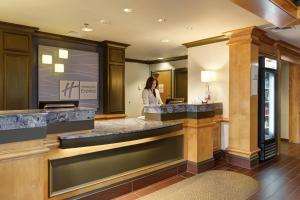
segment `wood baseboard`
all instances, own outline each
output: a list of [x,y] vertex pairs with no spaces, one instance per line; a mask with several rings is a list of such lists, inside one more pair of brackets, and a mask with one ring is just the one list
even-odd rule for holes
[[237,166],[248,169],[252,169],[258,166],[259,162],[259,160],[258,156],[254,157],[250,159],[249,159],[239,156],[232,154],[226,153],[226,161],[230,164],[236,166]]
[[283,142],[287,142],[288,144],[289,140],[290,139],[282,138],[281,138],[279,139]]
[[215,160],[220,160],[225,159],[225,154],[226,154],[224,150],[217,150],[213,152],[213,156]]
[[211,158],[211,159],[197,163],[191,162],[193,161],[188,161],[187,166],[187,171],[195,174],[200,173],[213,168],[215,166],[215,162],[214,158]]

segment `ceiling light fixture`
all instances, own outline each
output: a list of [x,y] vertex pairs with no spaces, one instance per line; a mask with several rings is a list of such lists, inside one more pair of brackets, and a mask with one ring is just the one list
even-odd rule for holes
[[160,60],[164,60],[163,59],[162,57],[160,57],[156,59]]
[[131,13],[133,10],[130,8],[124,8],[124,10],[123,11],[127,13]]
[[44,55],[43,53],[42,58],[42,64],[52,64],[52,55]]
[[68,50],[63,49],[59,49],[59,53],[58,51],[59,55],[58,57],[64,59],[68,59]]
[[170,42],[170,40],[166,39],[162,39],[161,42],[166,43]]
[[54,72],[59,73],[64,73],[64,64],[55,64],[54,71]]
[[166,22],[167,20],[168,19],[160,18],[158,20],[159,23]]
[[188,30],[192,30],[194,28],[191,26],[186,26],[185,28]]
[[105,19],[101,19],[100,22],[101,24],[105,24],[106,25],[111,24],[111,22],[109,20]]
[[90,32],[94,30],[88,26],[90,25],[87,23],[85,23],[83,29],[82,27],[82,31],[86,32]]

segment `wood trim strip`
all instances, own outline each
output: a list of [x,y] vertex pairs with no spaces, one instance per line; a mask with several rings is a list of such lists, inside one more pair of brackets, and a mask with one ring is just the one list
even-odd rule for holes
[[269,0],[272,2],[283,10],[290,15],[295,18],[297,18],[297,11],[298,9],[296,5],[289,0]]
[[125,118],[128,116],[125,114],[96,114],[95,119],[96,120],[103,120],[114,119]]
[[112,41],[108,40],[105,40],[100,43],[105,44],[111,47],[125,48],[131,45],[129,44],[128,44]]
[[184,55],[184,56],[171,57],[158,60],[157,58],[157,60],[153,60],[149,61],[149,64],[155,64],[167,62],[182,60],[188,59],[188,55]]
[[188,48],[199,46],[201,46],[209,44],[216,43],[229,40],[229,38],[225,35],[219,35],[221,36],[217,36],[209,38],[204,39],[191,42],[182,44],[183,45]]
[[18,152],[11,152],[4,154],[0,155],[0,161],[11,159],[18,158],[22,157],[29,156],[37,154],[41,154],[45,153],[49,151],[49,148],[40,147],[42,148],[37,148],[28,150],[24,150],[24,148],[22,151]]
[[260,149],[256,149],[255,151],[250,152],[238,149],[232,148],[227,148],[226,151],[227,153],[236,155],[244,157],[244,156],[248,156],[246,157],[250,158],[254,155],[256,155],[259,151],[260,153]]
[[100,42],[92,40],[90,40],[79,38],[63,35],[51,33],[44,32],[38,31],[37,31],[32,35],[39,38],[43,38],[48,39],[58,40],[68,42],[75,42],[81,44],[93,46],[97,46],[100,45]]
[[16,31],[28,32],[32,33],[39,30],[39,28],[30,26],[23,25],[12,23],[0,21],[0,28],[3,29],[15,30]]
[[174,61],[184,60],[188,59],[188,55],[183,55],[185,56],[179,56],[166,58],[162,59],[150,60],[142,60],[136,59],[126,58],[125,61],[127,62],[131,62],[145,64],[151,65],[149,64],[155,64]]
[[125,58],[125,62],[129,62],[138,63],[145,64],[149,65],[150,63],[150,61],[145,60],[133,59],[129,58]]

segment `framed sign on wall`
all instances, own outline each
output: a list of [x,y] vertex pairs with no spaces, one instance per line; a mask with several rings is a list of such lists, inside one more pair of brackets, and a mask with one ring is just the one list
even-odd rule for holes
[[78,81],[72,81],[64,80],[60,80],[60,100],[78,100],[80,96],[79,95],[80,82]]
[[97,82],[87,81],[80,81],[80,99],[86,100],[91,99],[97,99]]

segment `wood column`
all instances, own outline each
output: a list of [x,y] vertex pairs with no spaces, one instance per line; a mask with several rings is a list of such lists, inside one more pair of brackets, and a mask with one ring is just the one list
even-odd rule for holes
[[214,160],[214,147],[219,148],[214,145],[214,136],[219,134],[214,133],[219,130],[218,123],[215,118],[205,118],[203,119],[187,119],[184,124],[185,140],[185,158],[188,162],[187,171],[194,173],[199,173],[212,168],[215,165]]
[[289,122],[289,141],[293,143],[300,143],[300,66],[295,64],[291,64],[290,66],[289,75]]
[[258,145],[258,95],[251,95],[251,72],[252,68],[258,67],[259,48],[257,35],[261,34],[261,31],[253,27],[248,27],[250,28],[241,29],[226,33],[230,39],[228,44],[230,50],[229,83],[229,114],[230,118],[229,127],[229,145],[227,149],[227,161],[233,165],[235,165],[247,168],[253,168],[258,162],[258,154],[259,150]]
[[31,141],[26,141],[4,144],[0,144],[0,175],[1,179],[0,184],[0,199],[7,200],[42,200],[44,196],[44,155],[49,149],[44,147],[43,140],[33,140]]

